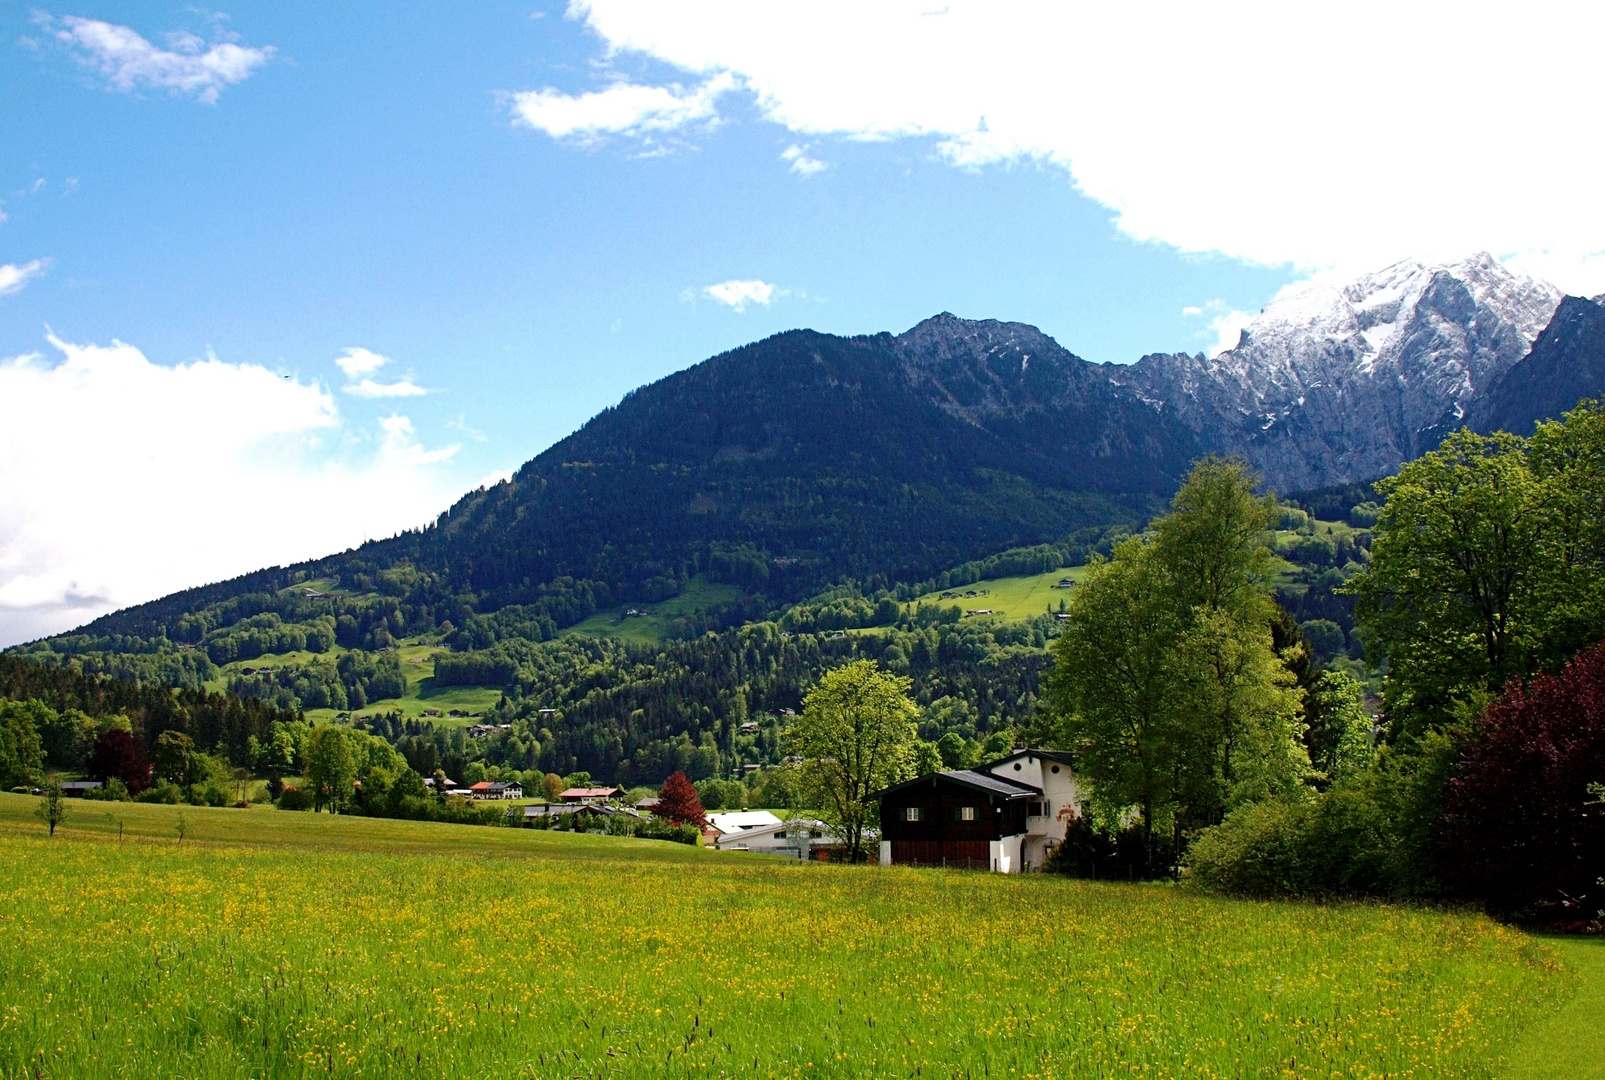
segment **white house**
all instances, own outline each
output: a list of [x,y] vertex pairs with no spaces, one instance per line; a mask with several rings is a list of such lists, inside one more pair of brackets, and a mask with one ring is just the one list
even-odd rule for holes
[[811,819],[795,819],[788,821],[758,826],[720,835],[714,844],[721,851],[744,851],[785,856],[799,859],[816,858],[823,850],[840,846],[840,842],[825,823]]
[[744,811],[715,813],[708,815],[708,824],[722,835],[739,833],[745,830],[758,827],[781,824],[781,819],[767,810]]

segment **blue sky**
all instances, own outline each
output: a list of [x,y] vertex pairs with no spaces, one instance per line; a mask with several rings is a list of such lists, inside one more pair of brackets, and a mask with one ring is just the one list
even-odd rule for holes
[[[1314,33],[1266,26],[1265,9],[1157,33],[1017,12],[890,4],[869,18],[852,5],[690,5],[600,0],[566,13],[561,5],[234,4],[224,15],[168,3],[81,3],[0,14],[0,383],[16,436],[0,461],[0,643],[71,625],[92,613],[265,563],[307,557],[426,520],[459,491],[525,461],[634,387],[740,344],[798,325],[844,334],[903,329],[938,311],[1035,323],[1088,360],[1129,362],[1150,351],[1206,350],[1291,282],[1405,255],[1479,249],[1591,282],[1605,235],[1558,253],[1548,218],[1409,232],[1371,180],[1312,181],[1323,138],[1297,136],[1301,114],[1315,133],[1345,98],[1294,100],[1179,64],[1206,58],[1214,35]],[[180,541],[169,498],[216,520]],[[1435,173],[1422,164],[1400,202],[1431,203]],[[109,499],[102,516],[66,507]],[[1389,152],[1370,135],[1363,154]]]

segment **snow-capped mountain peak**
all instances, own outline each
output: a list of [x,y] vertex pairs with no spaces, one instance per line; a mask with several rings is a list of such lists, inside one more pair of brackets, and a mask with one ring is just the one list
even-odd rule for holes
[[1527,354],[1559,304],[1563,294],[1551,285],[1513,272],[1485,252],[1451,263],[1400,262],[1342,285],[1317,284],[1274,300],[1243,331],[1238,346],[1210,360],[1182,355],[1148,357],[1112,377],[1174,412],[1195,430],[1236,431],[1230,450],[1247,457],[1284,487],[1317,486],[1335,479],[1380,476],[1437,442],[1445,415],[1463,415],[1468,404]]

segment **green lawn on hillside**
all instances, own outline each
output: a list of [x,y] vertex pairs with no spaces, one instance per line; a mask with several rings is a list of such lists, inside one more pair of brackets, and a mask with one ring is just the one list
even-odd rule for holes
[[1029,619],[1059,609],[1060,600],[1067,604],[1073,588],[1057,588],[1058,583],[1066,579],[1079,582],[1085,578],[1089,567],[1077,566],[1034,575],[983,580],[972,584],[924,594],[904,606],[909,608],[920,603],[961,607],[965,610],[990,609],[991,617],[1007,620]]
[[1258,904],[1203,897],[1172,887],[894,868],[826,866],[630,839],[290,813],[76,802],[54,840],[30,817],[35,799],[0,794],[0,857],[18,869],[0,889],[0,1075],[54,1077],[515,1077],[806,1076],[1493,1077],[1507,1051],[1567,1004],[1576,983],[1548,945],[1471,914],[1375,905]]
[[[433,639],[409,638],[398,643],[397,651],[408,685],[408,693],[401,698],[376,700],[351,713],[354,718],[397,712],[409,719],[424,719],[446,726],[471,724],[480,715],[497,705],[502,695],[501,689],[496,687],[462,686],[436,687],[434,683],[434,655],[448,649]],[[266,654],[250,660],[235,661],[221,667],[219,677],[208,682],[206,688],[215,692],[226,692],[229,680],[249,669],[253,671],[272,670],[323,660],[336,660],[349,649],[336,645],[329,652],[318,654],[305,651],[281,654]],[[321,723],[332,721],[339,711],[332,709],[309,709],[304,712],[308,719]],[[453,710],[471,715],[455,718],[448,715]],[[438,716],[425,715],[431,710],[438,712]]]
[[[678,595],[656,604],[621,605],[596,614],[561,631],[559,636],[587,635],[592,637],[609,638],[646,645],[661,644],[669,634],[673,619],[688,617],[740,598],[743,591],[737,586],[711,582],[702,574],[690,579]],[[631,609],[643,614],[626,615]]]

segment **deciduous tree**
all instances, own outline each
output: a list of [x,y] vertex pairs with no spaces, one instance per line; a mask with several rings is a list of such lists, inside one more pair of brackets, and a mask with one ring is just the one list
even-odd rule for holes
[[0,790],[31,782],[37,777],[42,767],[42,750],[35,715],[42,707],[36,702],[9,702],[0,702]]
[[67,810],[61,786],[55,782],[47,785],[36,809],[36,815],[48,825],[49,835],[53,837],[55,829],[66,817]]
[[827,671],[805,697],[803,711],[786,734],[788,751],[803,759],[800,774],[803,801],[817,807],[821,817],[834,828],[844,844],[849,860],[865,858],[865,831],[877,818],[877,809],[869,796],[904,777],[910,769],[919,710],[908,695],[911,679],[881,671],[873,661],[861,660]]
[[661,786],[658,793],[659,803],[654,812],[655,816],[676,824],[691,824],[701,827],[706,825],[706,815],[695,788],[683,771],[676,771]]
[[323,726],[313,730],[310,741],[307,775],[313,789],[316,809],[328,808],[332,812],[339,812],[350,799],[357,773],[356,764],[344,729],[332,726]]
[[142,753],[131,732],[121,726],[110,726],[97,737],[88,765],[89,774],[105,782],[115,778],[120,779],[131,794],[138,794],[150,786],[151,766]]
[[1589,789],[1605,776],[1605,644],[1579,656],[1559,674],[1511,684],[1504,695],[1478,718],[1448,788],[1444,811],[1445,881],[1460,894],[1490,900],[1498,909],[1533,914],[1550,913],[1585,922],[1605,901],[1605,889],[1598,880],[1605,872],[1605,807],[1595,802]]

